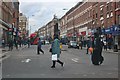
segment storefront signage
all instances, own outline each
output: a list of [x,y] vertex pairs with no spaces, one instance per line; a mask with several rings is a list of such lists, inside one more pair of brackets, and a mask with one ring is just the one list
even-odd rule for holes
[[103,32],[105,34],[109,34],[116,35],[120,34],[120,27],[118,26],[113,26],[106,29],[103,29],[102,33]]

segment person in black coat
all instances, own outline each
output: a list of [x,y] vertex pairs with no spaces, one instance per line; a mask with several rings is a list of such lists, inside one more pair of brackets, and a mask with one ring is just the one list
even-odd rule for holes
[[102,55],[103,42],[101,40],[101,38],[100,38],[98,33],[95,33],[94,47],[93,53],[91,58],[92,62],[94,65],[98,65],[102,64],[104,59]]

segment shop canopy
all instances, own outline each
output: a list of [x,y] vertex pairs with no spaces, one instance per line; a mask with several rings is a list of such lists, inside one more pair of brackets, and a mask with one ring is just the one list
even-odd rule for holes
[[120,35],[120,26],[118,26],[114,25],[114,26],[104,29],[102,29],[102,33],[105,34],[106,34],[119,35]]

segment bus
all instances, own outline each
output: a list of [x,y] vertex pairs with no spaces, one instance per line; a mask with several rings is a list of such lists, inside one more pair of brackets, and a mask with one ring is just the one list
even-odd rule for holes
[[30,35],[30,39],[31,45],[37,45],[38,43],[39,38],[37,33],[33,33]]

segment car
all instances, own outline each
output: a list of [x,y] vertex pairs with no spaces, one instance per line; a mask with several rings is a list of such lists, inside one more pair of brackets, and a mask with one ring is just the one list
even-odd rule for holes
[[79,44],[75,41],[70,41],[68,44],[68,48],[74,48],[79,49]]
[[45,44],[50,44],[50,42],[46,40],[45,39]]

